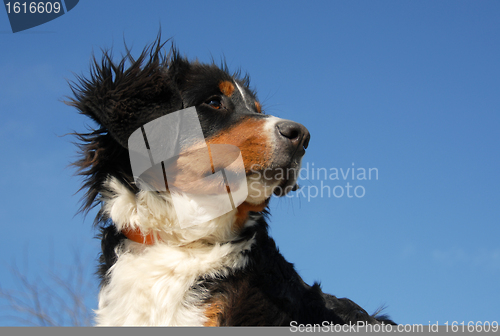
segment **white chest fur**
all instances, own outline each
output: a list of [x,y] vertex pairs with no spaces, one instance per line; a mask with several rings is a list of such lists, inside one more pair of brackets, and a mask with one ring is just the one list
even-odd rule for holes
[[102,289],[99,296],[99,306],[96,312],[96,321],[98,326],[119,325],[135,325],[139,326],[152,325],[203,325],[205,321],[203,302],[207,295],[200,288],[194,287],[198,278],[203,275],[208,276],[222,275],[230,269],[236,269],[244,267],[246,263],[246,257],[240,252],[250,249],[253,239],[236,244],[228,244],[192,247],[173,247],[162,244],[149,246],[127,241],[118,254],[118,259],[115,265],[109,270],[110,280]]

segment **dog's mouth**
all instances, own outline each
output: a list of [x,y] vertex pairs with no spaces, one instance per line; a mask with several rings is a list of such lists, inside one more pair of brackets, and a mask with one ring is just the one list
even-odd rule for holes
[[286,195],[291,192],[296,190],[299,189],[299,185],[295,182],[291,182],[289,179],[288,181],[284,181],[278,186],[274,189],[273,194],[278,197],[281,197]]
[[264,168],[255,170],[251,170],[252,174],[250,174],[250,191],[254,190],[256,186],[262,186],[256,188],[268,191],[263,192],[269,197],[273,194],[278,197],[282,197],[299,188],[298,181],[303,153],[299,153],[298,155],[293,155],[291,159],[286,160],[286,164],[283,164],[284,159],[279,162],[274,161],[273,167]]
[[291,148],[292,152],[290,156],[286,156],[286,151],[280,153],[278,161],[287,162],[287,164],[283,165],[286,168],[279,168],[277,172],[284,172],[281,174],[276,174],[276,179],[280,182],[273,191],[273,194],[279,197],[285,196],[292,191],[296,191],[299,187],[297,183],[300,171],[302,158],[305,154],[305,151],[308,146],[310,137],[308,131],[298,142],[298,145]]
[[304,138],[298,141],[298,145],[291,146],[286,142],[280,146],[276,147],[272,161],[267,168],[261,168],[256,171],[252,169],[250,170],[259,176],[258,180],[268,191],[268,198],[273,194],[278,197],[282,197],[299,188],[297,183],[300,171],[302,158],[305,154],[305,149],[307,148],[309,140],[309,135],[307,134]]
[[299,187],[297,182],[300,170],[301,165],[301,161],[302,155],[300,155],[299,158],[294,158],[291,163],[289,167],[283,169],[284,175],[280,176],[280,182],[273,191],[273,195],[280,197],[284,196],[293,191],[296,191]]

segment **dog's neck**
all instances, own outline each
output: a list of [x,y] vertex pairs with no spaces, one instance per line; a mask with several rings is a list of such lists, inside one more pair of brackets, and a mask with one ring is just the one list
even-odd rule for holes
[[[141,191],[135,193],[129,189],[118,180],[110,177],[105,183],[106,188],[102,195],[103,211],[106,217],[111,219],[118,231],[123,233],[131,241],[148,245],[152,245],[161,242],[171,245],[183,246],[202,241],[209,244],[223,243],[231,241],[237,238],[239,233],[244,227],[253,224],[249,218],[250,212],[261,212],[266,208],[268,200],[256,205],[245,201],[235,209],[217,218],[202,224],[186,228],[182,228],[178,225],[176,213],[171,201],[169,194],[161,194],[148,191]],[[191,202],[187,202],[184,211],[196,211]]]
[[[244,226],[249,217],[249,212],[260,212],[264,210],[268,202],[264,202],[264,203],[256,205],[246,202],[237,207],[237,211],[235,216],[234,221],[233,227],[237,230],[241,230]],[[153,233],[145,233],[138,228],[133,229],[131,228],[126,228],[121,231],[129,240],[139,243],[147,245],[152,245],[162,240],[157,234]]]

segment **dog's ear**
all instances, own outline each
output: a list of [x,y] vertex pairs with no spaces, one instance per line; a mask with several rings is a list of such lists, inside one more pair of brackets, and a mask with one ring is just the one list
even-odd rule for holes
[[178,51],[172,49],[168,56],[164,54],[163,44],[158,41],[145,48],[137,59],[132,58],[129,51],[118,63],[112,61],[111,52],[105,52],[100,63],[94,57],[89,80],[79,76],[79,83],[72,85],[74,97],[68,104],[76,107],[80,113],[89,116],[101,126],[101,130],[107,130],[122,147],[128,148],[128,138],[136,129],[148,122],[164,115],[182,108],[182,99],[176,83],[176,79],[182,71],[184,67],[189,66],[188,62],[179,57]]

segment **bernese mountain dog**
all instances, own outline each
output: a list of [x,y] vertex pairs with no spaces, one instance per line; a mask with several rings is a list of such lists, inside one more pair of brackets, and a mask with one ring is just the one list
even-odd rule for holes
[[[80,76],[71,86],[74,96],[67,102],[98,125],[83,133],[75,133],[81,156],[75,164],[83,178],[83,212],[100,206],[94,224],[99,228],[102,251],[99,260],[100,290],[95,325],[100,326],[289,326],[293,324],[349,323],[394,324],[386,315],[371,315],[351,300],[323,293],[318,283],[311,285],[304,282],[292,265],[282,256],[268,232],[267,215],[269,201],[272,195],[282,196],[297,189],[297,174],[310,138],[308,130],[302,124],[265,114],[255,92],[250,89],[248,76],[230,73],[224,63],[220,66],[187,60],[173,45],[166,53],[165,43],[158,38],[135,59],[129,51],[118,61],[114,61],[110,51],[103,51],[102,60],[93,59],[89,77]],[[197,114],[206,150],[223,144],[237,147],[242,163],[245,198],[232,204],[227,212],[194,225],[179,225],[179,218],[195,218],[201,211],[196,196],[214,192],[205,190],[201,184],[183,189],[183,204],[175,205],[172,189],[176,182],[166,179],[165,188],[143,188],[138,182],[138,176],[134,172],[130,146],[132,134],[143,134],[146,140],[145,126],[161,118],[190,108]],[[197,155],[186,155],[182,148],[169,163],[161,162],[163,172],[174,167],[186,181],[194,170],[198,177],[209,177],[236,161],[233,155],[222,154],[218,164],[200,165]],[[236,193],[238,188],[227,184],[229,177],[225,176],[215,189]],[[166,123],[164,129],[155,130],[167,136],[177,131]],[[147,152],[152,151],[146,142]]]

